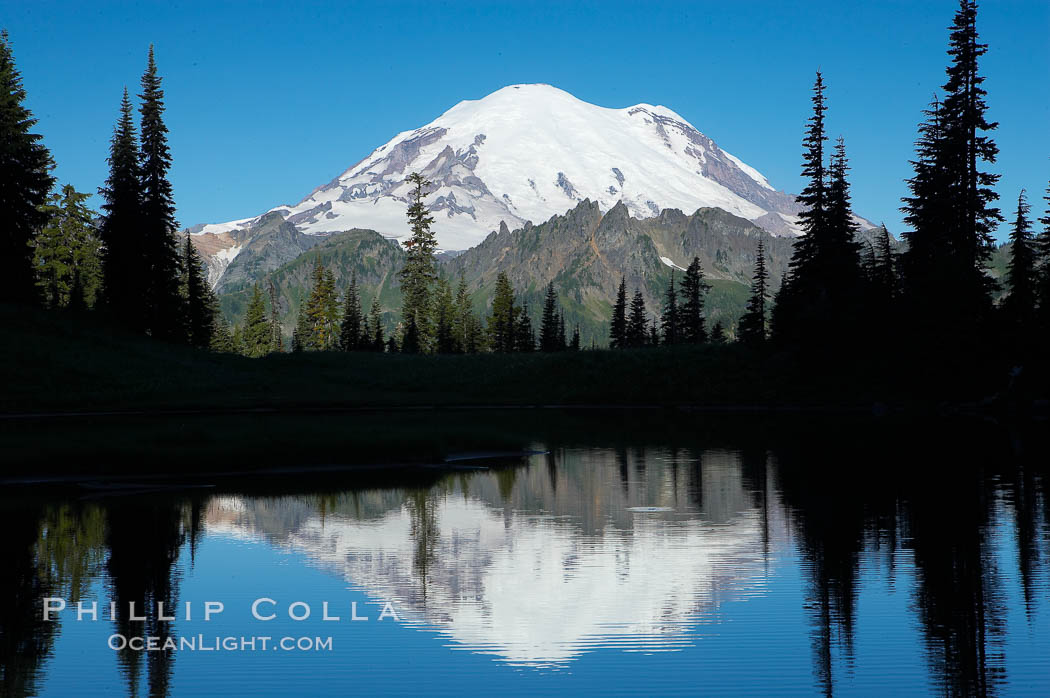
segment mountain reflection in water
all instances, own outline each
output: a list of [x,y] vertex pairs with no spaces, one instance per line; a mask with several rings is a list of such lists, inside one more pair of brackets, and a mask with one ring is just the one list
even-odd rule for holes
[[[255,536],[297,549],[377,598],[398,600],[412,622],[437,628],[464,649],[490,653],[514,663],[540,665],[568,661],[589,648],[604,645],[652,651],[686,645],[701,615],[715,612],[720,601],[753,592],[764,585],[766,550],[788,543],[785,514],[777,500],[765,513],[745,488],[737,456],[724,452],[694,454],[649,450],[624,453],[593,448],[532,457],[530,466],[451,476],[428,491],[373,492],[343,496],[326,501],[319,512],[316,502],[217,497],[208,505],[206,529]],[[631,507],[658,507],[668,511],[634,512]]]
[[[328,489],[323,486],[261,494],[245,483],[191,494],[82,498],[80,492],[41,492],[3,499],[4,532],[0,544],[5,566],[0,593],[1,678],[4,695],[34,694],[66,658],[54,649],[64,624],[40,622],[40,598],[57,595],[74,602],[99,581],[108,600],[177,603],[184,575],[222,574],[186,562],[207,538],[236,538],[291,552],[375,599],[394,600],[407,628],[436,632],[450,649],[482,654],[520,668],[566,669],[594,652],[682,653],[704,641],[719,642],[724,623],[750,624],[748,633],[805,638],[811,660],[812,690],[829,694],[841,689],[879,691],[869,677],[899,669],[879,666],[876,632],[857,623],[864,603],[879,603],[887,589],[907,595],[907,609],[880,619],[886,629],[916,629],[924,670],[908,679],[913,689],[957,695],[1010,693],[1022,687],[1050,690],[1045,657],[1050,656],[1050,511],[1045,461],[995,430],[963,428],[920,441],[891,438],[861,442],[782,437],[742,440],[748,447],[634,444],[610,438],[593,446],[553,443],[522,444],[545,453],[488,469],[439,474],[425,482]],[[175,652],[117,652],[117,666],[129,693],[169,694],[181,660]],[[790,579],[799,579],[801,616],[746,618],[735,609],[759,599],[784,596]],[[99,624],[99,633],[175,634],[180,621],[161,621],[153,611],[139,629],[125,616]],[[749,681],[776,693],[778,676],[763,676],[759,664]],[[234,657],[223,671],[238,672]]]

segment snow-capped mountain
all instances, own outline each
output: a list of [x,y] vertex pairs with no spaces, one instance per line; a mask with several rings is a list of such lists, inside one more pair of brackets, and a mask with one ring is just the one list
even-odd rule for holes
[[[547,84],[510,85],[480,99],[461,102],[424,127],[401,133],[329,183],[319,187],[296,205],[271,208],[307,235],[365,227],[397,239],[409,234],[405,215],[410,187],[405,176],[418,170],[435,184],[426,201],[435,219],[433,228],[442,249],[459,250],[474,246],[503,223],[513,230],[528,221],[542,222],[590,198],[605,212],[622,200],[633,217],[656,216],[662,209],[676,208],[690,214],[701,207],[718,207],[779,235],[796,235],[798,207],[792,195],[775,190],[762,174],[725,151],[669,108],[644,104],[618,109],[595,106]],[[246,231],[259,217],[193,227],[190,232],[219,234]]]

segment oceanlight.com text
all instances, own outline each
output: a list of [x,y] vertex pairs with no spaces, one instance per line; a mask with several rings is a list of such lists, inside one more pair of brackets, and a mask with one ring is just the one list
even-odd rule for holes
[[247,652],[261,651],[310,652],[333,651],[332,637],[311,637],[307,636],[295,637],[249,636],[207,636],[200,634],[193,636],[166,637],[154,636],[126,636],[122,634],[112,634],[106,642],[111,649],[117,651],[123,650],[140,651],[203,651]]

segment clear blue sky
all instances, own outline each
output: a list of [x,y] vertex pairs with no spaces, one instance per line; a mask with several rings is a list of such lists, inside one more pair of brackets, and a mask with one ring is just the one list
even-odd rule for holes
[[[798,192],[802,133],[815,69],[822,68],[829,86],[829,134],[845,136],[851,161],[856,212],[900,232],[899,205],[920,113],[945,79],[947,31],[957,4],[956,0],[681,2],[303,2],[65,2],[0,0],[0,21],[8,29],[38,127],[58,164],[58,179],[92,193],[104,182],[109,139],[124,84],[137,91],[149,44],[154,42],[165,89],[174,163],[171,175],[181,223],[219,222],[258,214],[276,205],[295,202],[359,160],[400,131],[424,125],[460,100],[479,98],[509,83],[548,82],[592,103],[615,108],[645,102],[670,106],[725,149],[762,171],[778,189]],[[1045,0],[985,0],[979,13],[979,31],[991,48],[982,64],[993,119],[999,121],[1001,207],[1010,212],[1024,186],[1040,213],[1050,171],[1050,3]]]

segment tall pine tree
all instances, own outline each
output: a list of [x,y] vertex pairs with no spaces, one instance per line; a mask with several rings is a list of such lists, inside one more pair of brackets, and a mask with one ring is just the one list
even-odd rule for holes
[[419,336],[421,350],[427,350],[432,338],[432,285],[437,278],[435,255],[437,244],[436,239],[430,227],[434,221],[423,201],[427,188],[432,185],[419,172],[413,172],[405,180],[413,187],[411,202],[407,212],[411,230],[411,235],[404,245],[406,251],[404,268],[400,272],[402,299],[402,318],[407,327],[411,318]]
[[707,334],[704,322],[704,312],[705,296],[711,286],[705,282],[701,263],[699,257],[694,257],[683,278],[680,289],[681,298],[680,315],[682,341],[686,343],[698,344],[707,341]]
[[515,305],[515,296],[506,273],[502,271],[498,273],[492,305],[492,313],[488,321],[488,333],[491,349],[498,353],[509,353],[514,351],[516,334],[518,309]]
[[751,286],[751,293],[745,314],[741,317],[738,327],[738,335],[741,342],[749,344],[762,344],[767,338],[766,315],[766,304],[768,297],[768,274],[765,261],[764,244],[760,239],[756,255],[755,269]]
[[[540,332],[540,350],[546,352],[560,351],[564,349],[564,326],[558,311],[558,298],[552,281],[547,286],[544,302]],[[562,334],[559,340],[559,333]]]
[[1007,285],[1009,293],[1001,304],[1013,339],[1026,345],[1031,335],[1037,300],[1036,254],[1033,241],[1029,215],[1030,209],[1023,189],[1018,198],[1016,216],[1010,235],[1011,249],[1007,272]]
[[339,348],[344,351],[356,351],[360,349],[365,341],[364,320],[362,313],[361,302],[357,284],[356,273],[353,273],[350,284],[346,292],[340,332]]
[[942,103],[934,103],[920,129],[917,160],[913,163],[915,175],[908,183],[912,196],[904,198],[905,220],[912,229],[904,234],[909,244],[902,262],[912,332],[924,334],[931,345],[950,339],[961,348],[983,334],[978,328],[991,309],[991,292],[996,286],[985,269],[995,244],[991,233],[1003,217],[993,203],[998,197],[992,188],[999,176],[982,170],[984,165],[994,163],[999,150],[989,135],[998,125],[986,119],[987,106],[978,63],[988,48],[979,42],[976,27],[977,6],[975,0],[961,0],[950,31],[947,76]]
[[638,347],[645,346],[649,340],[647,328],[648,324],[648,313],[646,309],[643,295],[640,289],[635,289],[630,308],[630,312],[627,323],[626,345],[630,347]]
[[53,164],[49,151],[41,141],[43,136],[31,132],[37,121],[23,104],[26,98],[21,76],[15,65],[10,40],[6,31],[0,32],[0,251],[0,301],[33,302],[37,297],[30,244],[34,234],[47,221],[47,214],[43,209],[55,181],[50,173]]
[[528,307],[528,303],[523,301],[522,305],[518,313],[517,323],[515,328],[514,349],[520,352],[533,352],[535,349],[535,335],[533,329]]
[[617,295],[616,301],[613,307],[610,328],[610,348],[623,348],[627,346],[626,338],[627,334],[627,305],[625,279],[622,276]]
[[815,307],[824,295],[819,283],[820,246],[828,227],[828,191],[824,147],[826,141],[824,81],[821,72],[817,71],[812,98],[813,114],[808,121],[803,143],[805,149],[802,172],[807,184],[796,198],[802,209],[798,217],[803,234],[795,240],[788,271],[777,294],[773,317],[774,336],[784,341],[796,341],[805,335],[810,328],[808,320],[822,311]]
[[185,281],[183,290],[186,310],[186,336],[189,344],[201,348],[207,348],[211,346],[215,330],[216,300],[207,280],[203,261],[197,252],[189,234],[185,239],[183,264]]
[[231,329],[222,314],[216,309],[213,321],[214,330],[210,347],[212,351],[220,353],[237,353]]
[[435,350],[442,354],[460,353],[460,344],[457,340],[456,331],[457,311],[450,284],[443,278],[438,278],[434,302],[435,310]]
[[402,333],[402,340],[398,349],[399,353],[410,354],[419,354],[422,350],[420,342],[420,335],[418,326],[416,322],[417,314],[409,314]]
[[456,337],[462,352],[470,354],[477,353],[482,350],[484,342],[484,334],[480,321],[473,310],[465,278],[461,275],[458,283],[455,303],[456,311]]
[[301,340],[304,349],[311,350],[330,351],[337,347],[340,329],[338,296],[333,274],[321,264],[320,258],[317,258],[312,275],[312,288],[304,309],[308,332]]
[[297,312],[296,323],[292,334],[291,349],[292,353],[301,353],[309,349],[312,341],[312,334],[310,328],[309,319],[305,307],[301,306]]
[[140,167],[142,202],[141,221],[138,233],[141,237],[146,267],[146,285],[139,291],[145,294],[148,310],[148,329],[153,336],[172,341],[184,339],[184,309],[179,291],[181,260],[177,249],[175,207],[168,174],[171,164],[171,157],[167,139],[168,130],[163,120],[164,96],[151,45],[149,51],[147,68],[141,79],[141,114]]
[[681,328],[680,315],[674,281],[674,269],[672,267],[670,281],[664,299],[663,311],[661,317],[661,329],[663,344],[668,345],[673,345],[681,342]]
[[377,295],[373,299],[368,316],[368,326],[371,343],[370,350],[376,352],[383,353],[385,344],[381,308],[377,291]]
[[1050,185],[1048,185],[1044,199],[1046,203],[1045,215],[1038,220],[1044,226],[1035,241],[1035,246],[1040,262],[1037,275],[1037,330],[1040,343],[1044,346],[1050,345]]
[[263,293],[258,283],[253,286],[252,295],[246,313],[243,334],[243,351],[246,356],[256,358],[264,356],[271,351],[271,329],[269,320],[267,316]]
[[135,331],[144,332],[148,326],[146,295],[147,272],[141,233],[142,209],[142,179],[140,175],[139,150],[131,103],[125,87],[123,94],[119,118],[110,143],[109,176],[99,192],[103,199],[102,208],[103,214],[99,232],[103,248],[103,298],[111,314],[118,322]]
[[848,168],[843,140],[838,140],[829,164],[825,165],[825,114],[827,110],[822,75],[818,70],[812,99],[813,109],[805,134],[802,174],[808,183],[796,200],[804,207],[798,218],[804,234],[795,240],[789,270],[782,283],[773,312],[774,335],[781,341],[816,343],[826,346],[854,336],[857,305],[861,297],[861,276],[860,247],[855,238],[857,227],[853,220],[847,176]]
[[951,221],[953,247],[961,267],[971,281],[974,309],[986,309],[993,283],[986,271],[987,263],[994,249],[993,231],[1003,219],[998,208],[991,205],[999,197],[992,188],[1000,176],[982,171],[981,163],[995,164],[999,149],[989,135],[999,124],[987,120],[986,92],[982,86],[984,78],[979,71],[979,60],[987,51],[987,44],[980,44],[976,26],[977,0],[961,0],[951,28],[949,54],[953,61],[947,70],[943,106],[946,145],[948,158],[958,164],[953,170],[958,179],[951,184],[951,197],[955,215]]
[[280,322],[281,300],[272,278],[268,278],[268,295],[270,306],[270,311],[269,320],[271,335],[271,352],[280,353],[284,351],[284,347],[282,330]]

